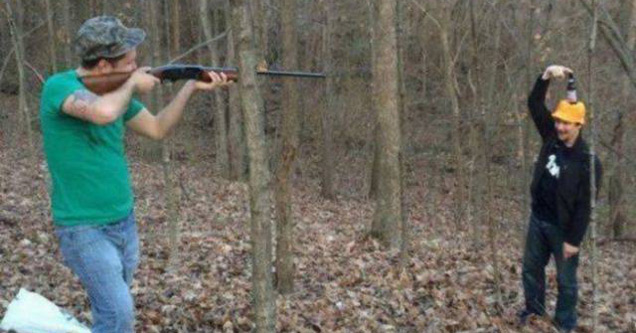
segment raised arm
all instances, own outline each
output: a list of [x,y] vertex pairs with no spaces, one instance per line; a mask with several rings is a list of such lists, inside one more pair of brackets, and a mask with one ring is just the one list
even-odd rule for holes
[[547,68],[542,75],[539,76],[536,81],[533,89],[528,98],[528,105],[531,116],[543,140],[555,134],[554,121],[549,110],[545,104],[545,99],[551,78],[565,78],[567,73],[572,73],[572,70],[566,67],[557,65],[552,65]]
[[134,92],[144,93],[151,90],[159,80],[153,76],[146,73],[149,68],[140,68],[133,73],[130,78],[121,86],[117,89],[109,93],[99,96],[86,89],[77,90],[66,99],[62,106],[62,111],[68,115],[82,119],[98,125],[106,125],[113,122],[121,116],[126,110]]
[[548,137],[554,133],[555,129],[553,120],[548,109],[545,104],[545,98],[550,80],[544,80],[540,75],[536,81],[533,89],[528,98],[528,107],[532,118],[539,133],[544,141]]

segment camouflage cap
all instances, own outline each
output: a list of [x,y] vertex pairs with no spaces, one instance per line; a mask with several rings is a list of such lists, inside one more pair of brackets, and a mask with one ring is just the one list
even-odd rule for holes
[[120,20],[112,16],[99,16],[87,20],[82,25],[77,32],[74,41],[74,48],[77,55],[84,61],[94,60],[100,58],[113,58],[124,54],[136,47],[145,39],[146,34],[142,29],[125,27]]

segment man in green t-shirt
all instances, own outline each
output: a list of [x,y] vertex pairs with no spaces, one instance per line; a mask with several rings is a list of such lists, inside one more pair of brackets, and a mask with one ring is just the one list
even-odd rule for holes
[[[129,287],[139,259],[139,243],[133,211],[133,196],[123,142],[125,127],[151,139],[163,139],[180,119],[186,103],[196,90],[212,90],[228,84],[226,76],[210,72],[212,82],[187,81],[170,103],[156,115],[151,114],[133,95],[149,92],[160,80],[147,73],[149,67],[137,68],[136,48],[145,38],[144,30],[125,27],[118,19],[108,16],[100,16],[88,20],[79,28],[74,41],[75,50],[82,63],[77,69],[55,74],[48,79],[44,85],[41,97],[40,113],[45,154],[52,181],[51,198],[53,219],[65,264],[78,276],[88,293],[92,308],[93,322],[92,332],[134,332],[134,306]],[[122,86],[109,93],[97,95],[88,90],[79,79],[84,76],[105,75],[116,72],[131,72],[131,76]]]

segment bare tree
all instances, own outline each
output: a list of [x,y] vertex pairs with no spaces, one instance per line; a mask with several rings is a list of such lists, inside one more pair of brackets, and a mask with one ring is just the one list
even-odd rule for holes
[[412,0],[412,3],[416,5],[435,25],[439,34],[443,62],[442,69],[443,73],[444,89],[446,96],[450,103],[450,107],[453,117],[453,128],[452,141],[454,153],[455,171],[456,178],[455,187],[455,222],[458,229],[465,214],[466,184],[464,170],[464,165],[462,144],[461,113],[458,94],[456,90],[456,85],[455,62],[456,56],[451,50],[450,39],[449,35],[452,27],[452,11],[456,4],[454,1],[445,2],[441,4],[441,12],[438,19],[431,15],[419,2]]
[[[609,178],[608,194],[609,214],[609,225],[611,226],[613,237],[618,239],[624,235],[627,217],[625,191],[623,185],[626,180],[624,167],[625,159],[624,155],[625,151],[624,143],[625,137],[625,127],[624,112],[620,109],[615,111],[616,120],[610,144],[611,150],[614,156],[613,168]],[[625,95],[625,90],[623,90],[624,101],[628,101],[629,97]]]
[[[166,4],[166,13],[165,19],[169,20],[170,24],[165,26],[166,28],[170,27],[170,34],[171,42],[169,45],[170,53],[169,58],[175,58],[179,53],[181,46],[180,38],[181,34],[180,21],[180,4],[179,0],[171,0],[169,6],[167,1]],[[169,13],[173,16],[170,19],[168,13]]]
[[[19,78],[19,109],[22,115],[22,119],[23,125],[26,130],[29,147],[29,151],[32,158],[35,158],[35,148],[33,140],[31,117],[27,102],[26,93],[27,88],[26,85],[25,60],[24,49],[25,51],[24,43],[22,39],[22,30],[16,23],[13,17],[13,12],[9,1],[6,1],[7,18],[9,22],[9,28],[12,39]],[[16,0],[17,11],[21,10],[22,4],[21,0]]]
[[409,210],[406,192],[406,185],[407,171],[406,158],[404,153],[406,149],[405,129],[407,120],[406,107],[408,103],[407,98],[407,91],[404,68],[405,58],[405,45],[408,38],[408,32],[405,28],[408,24],[404,11],[404,1],[398,1],[396,4],[396,37],[398,96],[399,94],[398,105],[399,120],[400,146],[398,156],[399,169],[400,174],[399,179],[400,183],[399,186],[401,215],[400,266],[403,268],[407,266],[409,249],[409,238],[410,227],[408,219],[409,217]]
[[[282,107],[282,149],[276,175],[276,187],[275,196],[277,216],[276,271],[276,281],[278,291],[283,294],[290,293],[293,289],[293,277],[294,273],[293,256],[293,229],[294,223],[292,211],[292,173],[297,154],[299,142],[299,125],[298,121],[299,105],[299,96],[297,86],[298,82],[292,79],[288,79],[283,82]],[[297,46],[298,42],[296,18],[296,0],[283,0],[281,4],[281,16],[282,22],[281,27],[283,55],[283,67],[288,68],[298,68]]]
[[253,0],[252,4],[254,11],[254,27],[256,46],[257,44],[258,48],[266,60],[269,55],[269,33],[268,35],[269,27],[268,21],[269,5],[269,0]]
[[[537,54],[542,54],[540,62],[545,63],[552,48],[552,34],[553,12],[556,2],[552,0],[539,3],[535,0],[530,0],[527,5],[528,11],[526,26],[526,33],[525,40],[526,44],[525,53],[525,81],[520,86],[520,91],[525,91],[534,81],[535,69],[536,65],[533,57]],[[533,144],[533,127],[532,120],[528,117],[524,117],[526,112],[517,113],[518,137],[518,153],[522,171],[522,177],[520,178],[519,189],[522,198],[521,207],[524,212],[524,216],[529,218],[531,209],[529,188],[531,179],[531,147]],[[540,15],[546,19],[541,23],[536,13],[541,9],[541,5],[546,5],[545,12]],[[520,227],[519,240],[525,239],[525,224],[521,222]],[[521,102],[520,109],[525,110],[526,107],[525,102]],[[541,25],[541,28],[537,33],[537,27],[534,25]]]
[[[496,220],[493,215],[496,209],[494,182],[491,175],[492,169],[492,152],[491,148],[494,143],[494,134],[493,125],[496,121],[493,116],[492,112],[483,115],[484,132],[483,137],[482,153],[484,160],[484,178],[486,185],[486,211],[483,217],[488,229],[488,241],[493,271],[496,307],[498,311],[503,311],[503,303],[501,289],[501,275],[498,254],[498,233]],[[497,80],[498,58],[500,53],[502,21],[499,19],[495,22],[494,41],[494,50],[493,55],[490,59],[490,65],[488,69],[489,76],[487,81],[487,110],[495,110],[500,107],[495,101],[503,99],[496,95]]]
[[598,326],[598,309],[599,305],[598,284],[597,242],[597,227],[596,196],[597,191],[596,182],[596,157],[595,153],[596,135],[596,122],[594,92],[594,55],[597,37],[598,17],[598,8],[595,0],[592,0],[593,13],[590,37],[588,47],[588,61],[587,65],[588,75],[588,109],[591,126],[591,134],[589,146],[590,152],[590,202],[591,216],[590,223],[591,253],[592,279],[592,320],[592,331],[595,331]]
[[[229,109],[228,116],[229,120],[228,139],[228,156],[230,168],[230,179],[237,180],[243,177],[245,173],[245,165],[244,161],[245,153],[245,145],[242,116],[239,98],[239,90],[237,86],[233,85],[228,88],[229,100]],[[235,51],[236,39],[236,34],[233,29],[229,29],[227,40],[227,53],[226,60],[232,63],[239,61]],[[225,2],[226,9],[225,12],[227,22],[231,21],[231,16],[230,0]]]
[[[172,139],[169,138],[162,141],[161,145],[162,159],[162,166],[165,190],[164,191],[166,206],[166,213],[167,217],[170,249],[169,266],[173,270],[178,261],[179,225],[179,209],[180,195],[176,188],[176,184],[174,172],[176,168],[171,161],[172,147]],[[166,50],[167,54],[165,58],[170,59],[177,55],[180,49],[179,28],[179,8],[178,1],[172,0],[172,7],[168,1],[163,2],[163,10],[164,28],[166,39]],[[174,93],[174,89],[171,85],[167,92],[161,91],[160,95],[164,105],[166,104]]]
[[[631,113],[630,108],[635,105],[631,101],[630,94],[633,89],[629,81],[628,77],[624,77],[622,92],[622,100],[625,101],[627,112],[620,109],[616,110],[616,124],[614,128],[611,144],[612,150],[614,153],[614,166],[609,181],[608,195],[610,210],[610,223],[615,239],[624,236],[627,217],[627,205],[623,185],[626,181],[624,164],[625,162],[625,149],[624,145],[625,139],[625,113]],[[622,25],[626,47],[632,54],[636,41],[636,1],[624,1],[622,5],[622,12],[626,14],[626,18]]]
[[[368,197],[374,199],[377,197],[378,188],[380,173],[379,167],[380,159],[378,130],[379,131],[377,121],[373,127],[373,135],[371,140],[372,152],[371,165],[369,177],[369,186]],[[377,56],[376,42],[377,36],[377,1],[373,0],[367,0],[367,23],[369,31],[369,40],[372,72],[374,76],[376,72]],[[372,98],[371,108],[375,115],[375,119],[377,119],[377,95],[372,93],[371,100]],[[376,80],[372,80],[371,85],[372,90],[375,90]]]
[[[636,88],[636,70],[633,49],[634,37],[629,35],[632,31],[626,34],[627,41],[623,38],[618,25],[609,14],[603,2],[597,3],[593,0],[591,4],[584,0],[580,0],[580,2],[595,21],[593,25],[608,43],[617,57],[632,86]],[[614,206],[611,209],[611,213],[610,218],[614,224],[612,225],[614,233],[621,232],[620,220],[618,222],[614,219],[621,216],[614,215],[620,212],[620,199],[623,193],[616,193],[618,189],[613,187],[617,180],[614,175],[610,181],[610,200]],[[620,137],[622,133],[615,133],[615,145],[621,143]],[[612,147],[612,151],[617,154],[619,159],[624,158],[624,154],[621,154],[621,150],[616,150]],[[596,247],[596,241],[592,246]],[[590,43],[593,39],[590,36]],[[620,122],[618,128],[620,131]]]
[[[524,216],[529,218],[531,209],[529,188],[531,179],[530,162],[530,135],[532,128],[532,120],[527,117],[522,117],[526,114],[525,110],[526,106],[524,102],[520,107],[524,112],[517,112],[517,118],[519,141],[519,153],[521,164],[522,178],[521,176],[520,190],[522,198],[521,204]],[[532,84],[534,74],[532,68],[532,59],[534,48],[533,40],[534,40],[534,20],[535,15],[534,0],[531,0],[528,11],[528,18],[526,30],[525,71],[525,82],[520,89],[524,91]],[[525,238],[525,219],[522,219],[520,236],[519,239],[522,240]]]
[[49,38],[49,55],[51,59],[51,68],[53,72],[57,72],[57,62],[55,42],[55,31],[53,23],[53,11],[51,5],[51,0],[45,0],[46,8],[46,16]]
[[71,7],[69,1],[71,0],[62,0],[62,10],[63,18],[62,31],[64,50],[64,58],[67,68],[71,68],[73,62],[71,52],[71,17]]
[[[482,89],[483,80],[480,60],[480,46],[482,42],[479,37],[475,2],[469,0],[470,12],[471,54],[471,68],[468,74],[468,82],[472,95],[472,109],[469,134],[470,140],[471,160],[469,164],[469,190],[468,194],[470,198],[467,203],[474,207],[483,207],[484,202],[483,197],[484,190],[486,183],[485,178],[486,174],[484,166],[487,162],[486,157],[480,153],[486,144],[482,141],[484,133],[479,131],[485,127],[484,114],[484,93]],[[471,222],[471,229],[473,245],[477,245],[480,235],[478,222],[483,222],[485,211],[482,209],[476,209],[477,218]]]
[[[162,8],[163,2],[153,1],[145,1],[146,14],[143,19],[148,30],[148,39],[150,60],[151,66],[160,66],[168,57],[163,46],[165,44],[162,39],[163,31],[159,27],[164,25],[159,22],[162,18]],[[141,138],[142,145],[141,150],[144,157],[149,160],[160,162],[162,159],[163,142]],[[151,112],[157,112],[165,103],[167,87],[163,85],[159,85],[153,90],[149,99]],[[93,8],[92,10],[98,10]]]
[[252,27],[252,9],[250,0],[231,0],[233,15],[233,29],[238,39],[238,52],[240,71],[239,86],[241,90],[241,99],[245,124],[249,162],[250,207],[251,215],[251,227],[250,240],[252,247],[252,288],[254,319],[256,326],[256,332],[275,332],[275,303],[272,280],[272,239],[271,206],[272,202],[271,183],[271,176],[268,166],[263,119],[263,101],[259,91],[254,70],[257,64],[254,39]]
[[[229,178],[229,171],[227,130],[226,107],[222,92],[218,90],[214,92],[214,122],[215,128],[216,158],[216,164],[217,172],[224,178]],[[199,0],[199,14],[204,34],[206,40],[211,40],[214,34],[220,33],[219,29],[213,28],[209,19],[208,0]],[[211,64],[215,66],[219,65],[219,53],[214,45],[208,44],[209,55]],[[215,20],[215,27],[218,27],[218,16]]]
[[591,5],[585,0],[580,0],[580,1],[591,16],[593,16],[595,10],[598,11],[597,15],[598,27],[603,37],[609,44],[629,78],[633,86],[636,87],[636,68],[634,56],[623,38],[617,23],[613,19],[604,6],[600,4],[597,9]]
[[377,112],[379,156],[378,192],[376,202],[376,207],[371,230],[371,234],[378,238],[386,245],[392,247],[400,247],[402,221],[400,152],[401,148],[401,134],[400,129],[398,63],[396,28],[396,8],[397,4],[395,0],[378,0],[378,4],[376,63],[373,67],[375,71],[373,78],[374,82],[374,93],[377,97]]
[[[160,11],[159,7],[160,3],[153,1],[146,1],[146,8],[147,16],[146,18],[148,26],[148,33],[150,37],[149,40],[151,48],[150,57],[152,66],[158,66],[164,60],[163,58],[161,44],[161,32],[159,27]],[[164,96],[164,85],[158,85],[156,89],[153,90],[153,95],[151,99],[151,109],[156,112],[161,106],[159,102]]]
[[[321,130],[322,136],[321,159],[321,192],[322,196],[328,199],[335,199],[334,186],[333,182],[334,162],[333,117],[331,114],[335,108],[334,101],[335,94],[334,87],[334,77],[331,75],[327,77],[325,85],[325,94],[321,109]],[[323,28],[323,44],[322,46],[324,62],[324,69],[327,74],[333,72],[333,65],[334,59],[332,47],[332,40],[334,25],[334,18],[335,12],[334,0],[327,0],[323,2],[324,6],[325,20],[326,24]]]

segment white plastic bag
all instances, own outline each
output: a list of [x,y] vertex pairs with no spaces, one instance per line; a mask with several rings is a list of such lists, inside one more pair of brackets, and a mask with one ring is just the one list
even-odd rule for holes
[[49,300],[38,294],[20,288],[19,292],[9,305],[4,317],[0,323],[0,329],[7,330],[13,330],[19,333],[90,333],[90,329],[80,323],[70,315],[64,312]]

